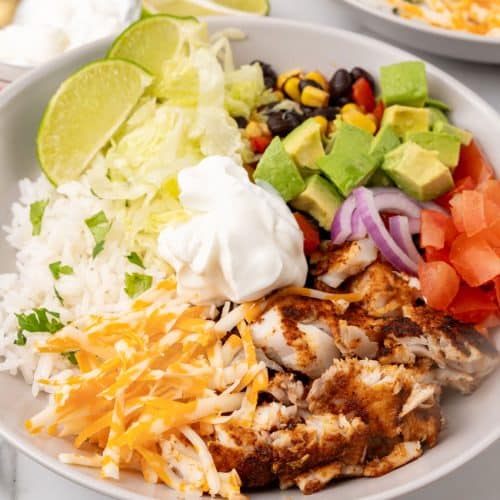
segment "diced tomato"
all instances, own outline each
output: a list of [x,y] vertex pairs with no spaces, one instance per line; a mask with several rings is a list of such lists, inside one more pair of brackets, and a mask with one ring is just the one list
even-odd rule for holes
[[464,322],[474,324],[481,323],[492,314],[496,312],[498,308],[491,296],[480,288],[473,288],[463,284],[460,288],[455,298],[448,309],[454,317]]
[[252,150],[257,154],[263,154],[270,143],[272,139],[272,137],[267,135],[262,136],[250,137],[250,142]]
[[450,208],[454,224],[458,232],[465,232],[465,229],[463,215],[463,200],[462,193],[457,193],[450,201]]
[[500,276],[499,276],[494,279],[494,282],[495,288],[497,303],[500,308]]
[[457,234],[452,218],[450,216],[434,210],[421,210],[421,235],[420,244],[422,248],[431,247],[438,249],[443,249],[446,243],[450,244]]
[[434,201],[441,206],[446,209],[450,209],[450,201],[454,196],[454,195],[463,191],[467,189],[475,189],[475,184],[471,177],[466,177],[455,182],[455,187],[447,193],[438,198]]
[[357,105],[361,107],[364,112],[369,113],[373,112],[376,106],[374,94],[370,85],[367,79],[362,77],[355,82],[352,87],[352,97],[354,101]]
[[450,249],[450,261],[460,275],[469,286],[479,286],[493,279],[500,274],[500,257],[486,239],[481,235],[477,235],[470,237],[464,234],[460,234],[453,242]]
[[436,249],[432,247],[425,247],[425,261],[428,262],[440,261],[449,262],[449,248],[447,247],[440,249]]
[[466,177],[470,177],[475,184],[475,187],[494,177],[494,172],[491,165],[481,151],[475,141],[472,141],[469,146],[462,146],[460,156],[460,160],[458,165],[454,172],[453,176],[455,181],[456,182]]
[[454,268],[445,262],[439,261],[431,262],[419,264],[419,276],[422,292],[428,303],[432,308],[443,311],[446,310],[457,294],[460,286],[460,279]]
[[485,199],[483,193],[477,190],[464,190],[462,193],[462,218],[465,232],[468,236],[472,236],[484,230],[487,226],[485,211]]
[[485,195],[485,197],[500,207],[500,181],[495,179],[493,180],[489,180],[482,184],[480,189]]
[[489,225],[481,234],[496,252],[499,253],[500,251],[500,220],[498,220],[494,223]]
[[376,105],[373,111],[373,113],[376,118],[379,125],[381,123],[385,109],[385,108],[384,104],[382,100],[379,100]]
[[316,225],[303,215],[295,211],[294,216],[304,236],[304,252],[307,256],[311,254],[320,246],[320,237],[319,230]]

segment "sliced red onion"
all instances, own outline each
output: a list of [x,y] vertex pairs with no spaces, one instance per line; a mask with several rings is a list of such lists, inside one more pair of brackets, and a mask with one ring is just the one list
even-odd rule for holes
[[350,241],[355,241],[366,237],[367,232],[359,213],[359,210],[356,208],[352,214],[351,223],[352,232],[348,239]]
[[442,207],[436,203],[431,201],[426,201],[424,202],[419,202],[420,207],[423,209],[431,210],[436,211],[442,213],[446,215],[450,215],[451,214]]
[[386,211],[408,216],[408,217],[419,218],[420,216],[421,208],[418,203],[414,201],[397,188],[378,188],[376,191],[374,190],[375,203],[378,211],[382,212]]
[[414,243],[410,229],[408,217],[397,215],[389,218],[389,223],[390,233],[399,246],[409,257],[412,260],[417,264],[422,262],[422,258]]
[[333,243],[339,245],[345,242],[352,232],[351,221],[352,215],[356,207],[356,199],[352,193],[342,204],[336,213],[331,228],[331,239]]
[[420,218],[416,218],[408,217],[408,221],[410,233],[413,235],[413,234],[417,234],[420,232],[421,222]]
[[416,275],[418,271],[418,266],[399,246],[387,230],[376,206],[374,195],[370,190],[360,186],[353,191],[356,200],[356,204],[363,222],[367,231],[384,257],[395,267],[400,270],[411,274]]

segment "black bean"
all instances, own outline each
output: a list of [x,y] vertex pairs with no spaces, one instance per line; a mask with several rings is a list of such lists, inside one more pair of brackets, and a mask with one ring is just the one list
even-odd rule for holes
[[239,128],[243,129],[247,126],[248,122],[248,121],[245,117],[241,116],[237,116],[233,118],[236,122]]
[[270,89],[274,89],[276,85],[276,78],[274,77],[268,76],[264,76],[264,82],[265,88]]
[[300,79],[299,88],[300,92],[302,93],[304,89],[308,86],[310,86],[323,90],[323,89],[319,83],[313,80],[306,79],[302,79],[301,81]]
[[277,111],[269,114],[267,120],[267,124],[273,136],[278,136],[282,137],[286,135],[299,125],[302,121],[302,116],[297,113],[293,111]]
[[257,63],[261,66],[264,78],[265,88],[275,88],[277,77],[277,75],[272,66],[267,63],[258,60],[254,60],[251,64]]
[[334,98],[342,97],[350,95],[352,84],[353,83],[351,75],[347,70],[342,68],[336,71],[329,82],[330,86],[330,95]]
[[321,108],[315,108],[303,107],[304,117],[308,118],[316,116],[321,116],[325,117],[328,121],[334,120],[336,116],[340,111],[339,107],[331,106]]
[[375,81],[371,74],[367,72],[367,71],[360,67],[354,67],[351,71],[351,76],[354,83],[356,81],[360,78],[365,78],[369,83],[373,91],[375,91],[375,85],[376,87]]
[[331,100],[330,103],[331,106],[340,108],[346,104],[347,104],[353,101],[348,97],[344,96],[343,96]]

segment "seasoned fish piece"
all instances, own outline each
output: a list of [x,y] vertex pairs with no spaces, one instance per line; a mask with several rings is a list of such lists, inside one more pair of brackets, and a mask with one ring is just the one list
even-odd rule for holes
[[298,407],[307,407],[307,403],[305,399],[306,393],[303,383],[299,380],[297,380],[293,374],[281,372],[275,374],[270,380],[267,388],[265,392],[273,396],[276,401],[284,405],[294,405]]
[[286,487],[294,482],[294,478],[299,474],[318,466],[334,462],[344,465],[360,465],[364,459],[368,436],[367,427],[358,416],[350,419],[342,415],[325,414],[308,416],[305,421],[289,429],[280,430],[271,434],[271,438],[273,453],[272,471],[280,478],[281,487]]
[[402,366],[382,365],[376,361],[351,359],[335,360],[333,365],[318,379],[314,381],[307,397],[310,411],[315,414],[344,414],[349,417],[358,416],[368,425],[370,440],[367,453],[368,459],[384,457],[389,454],[397,443],[405,441],[418,441],[431,447],[436,444],[441,425],[441,414],[439,405],[440,389],[437,384],[426,384],[417,381],[417,373]]
[[272,299],[271,307],[261,315],[261,317],[250,325],[254,344],[259,348],[271,359],[286,368],[303,373],[313,378],[320,376],[340,354],[335,344],[334,337],[338,328],[336,310],[336,306],[331,302],[302,297],[290,296],[285,296]]
[[419,295],[418,289],[412,287],[407,280],[403,278],[400,274],[396,273],[390,265],[380,262],[375,262],[368,267],[365,271],[351,280],[348,286],[350,291],[362,294],[363,298],[360,304],[368,315],[375,317],[400,316],[403,305],[412,305]]
[[271,469],[272,463],[272,450],[269,432],[256,430],[238,426],[228,425],[214,425],[214,434],[205,440],[218,471],[227,472],[236,469],[244,486],[248,488],[265,486],[273,481],[275,477]]
[[[405,338],[399,340],[407,345],[408,349],[415,351],[419,355],[426,355],[437,364],[436,377],[441,380],[452,384],[456,381],[455,386],[464,392],[468,392],[475,387],[489,374],[495,369],[499,362],[499,355],[494,345],[470,325],[461,322],[425,306],[421,307],[405,306],[403,310],[404,317],[414,325],[412,329],[421,331],[419,344],[413,343]],[[461,373],[473,377],[472,386],[461,377],[457,376],[455,372]],[[396,337],[401,334],[401,330],[396,330],[392,333]],[[389,327],[385,327],[386,334]],[[439,370],[444,370],[441,374]]]
[[326,486],[331,480],[336,479],[350,477],[373,477],[385,474],[419,457],[423,453],[421,445],[417,440],[413,442],[404,442],[396,444],[390,454],[381,458],[377,458],[369,462],[365,465],[346,465],[336,462],[314,468],[303,473],[294,478],[294,482],[304,494],[311,494],[320,490]]
[[311,273],[314,276],[321,282],[332,288],[336,288],[342,284],[346,279],[359,273],[376,260],[378,253],[377,249],[371,238],[368,238],[360,240],[346,243],[338,247],[330,243],[324,248],[312,255],[310,261],[312,266]]

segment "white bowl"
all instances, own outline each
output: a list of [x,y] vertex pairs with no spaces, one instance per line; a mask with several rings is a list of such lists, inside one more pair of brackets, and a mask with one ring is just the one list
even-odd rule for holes
[[393,14],[385,0],[379,0],[380,6],[361,0],[343,0],[345,4],[349,6],[360,22],[370,30],[405,46],[423,50],[431,53],[468,61],[477,62],[500,64],[500,36],[484,36],[434,27],[417,20],[409,20]]
[[[448,423],[442,434],[439,444],[413,463],[380,478],[344,481],[316,494],[315,498],[327,500],[333,495],[344,500],[361,499],[385,499],[404,494],[439,478],[472,458],[500,437],[500,371],[496,371],[473,395],[466,397],[447,395],[443,404]],[[214,18],[209,21],[211,31],[237,25],[249,35],[247,40],[233,44],[236,61],[242,63],[258,58],[270,62],[279,70],[300,66],[311,69],[319,68],[329,75],[337,67],[359,65],[376,74],[379,66],[414,58],[409,54],[364,36],[320,26],[307,25],[283,20],[247,18]],[[35,145],[37,127],[46,103],[63,79],[85,63],[103,56],[110,43],[107,39],[74,51],[32,72],[10,86],[0,97],[0,226],[10,219],[9,205],[17,196],[16,181],[26,175],[38,175]],[[45,466],[74,481],[106,494],[124,499],[177,498],[167,487],[146,484],[139,475],[125,474],[120,483],[99,480],[97,471],[63,465],[57,461],[57,454],[71,449],[69,442],[44,436],[30,437],[23,427],[23,422],[43,406],[43,401],[32,399],[30,388],[19,378],[0,373],[0,434],[16,447]],[[481,98],[430,64],[427,69],[432,96],[444,100],[452,106],[454,122],[471,129],[489,157],[497,162],[496,169],[500,175],[500,140],[500,118]],[[0,272],[14,271],[13,252],[0,237]],[[284,498],[282,493],[272,490],[253,494],[254,498]],[[301,494],[294,490],[284,494],[288,498],[299,498]]]

